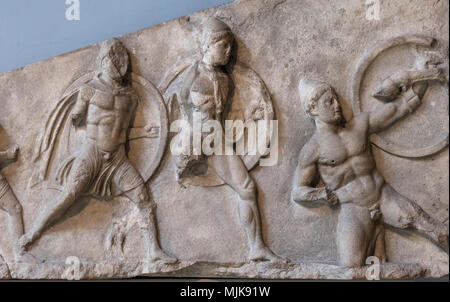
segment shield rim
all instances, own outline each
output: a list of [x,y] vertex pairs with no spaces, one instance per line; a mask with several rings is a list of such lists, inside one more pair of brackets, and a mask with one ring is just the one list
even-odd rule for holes
[[[387,50],[401,45],[410,44],[427,47],[433,47],[436,40],[433,38],[428,36],[412,35],[403,35],[379,42],[362,57],[354,74],[351,89],[351,102],[353,114],[361,113],[361,101],[360,97],[361,91],[361,84],[367,69],[375,60],[378,56]],[[449,145],[449,133],[445,133],[440,137],[438,142],[430,146],[418,148],[407,148],[388,141],[377,134],[373,134],[370,139],[371,143],[388,153],[399,157],[410,158],[420,158],[433,155],[441,151]]]

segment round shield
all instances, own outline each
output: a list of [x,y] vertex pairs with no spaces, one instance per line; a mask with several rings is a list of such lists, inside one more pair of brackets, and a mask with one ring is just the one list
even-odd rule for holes
[[[231,107],[227,119],[232,121],[253,122],[258,127],[258,122],[264,124],[265,129],[260,129],[256,128],[255,136],[257,137],[255,148],[249,151],[249,128],[245,127],[243,132],[235,134],[233,137],[234,144],[244,139],[244,154],[238,154],[249,171],[257,165],[260,159],[264,154],[260,154],[259,150],[263,150],[267,152],[274,135],[276,135],[276,129],[271,129],[271,122],[274,118],[274,111],[271,97],[262,79],[255,71],[241,63],[237,62],[230,75],[234,85],[234,89],[231,101]],[[182,78],[184,73],[188,67],[195,63],[196,58],[190,57],[176,64],[166,75],[159,86],[161,91],[166,98],[165,102],[169,102],[174,91],[171,85],[181,85],[176,81]],[[182,183],[197,186],[217,186],[225,184],[210,167],[207,172],[201,175],[188,177],[182,179]],[[264,135],[259,135],[259,130],[265,130]],[[174,119],[177,117],[170,117]]]
[[[404,120],[400,121],[398,127],[394,127],[383,132],[371,136],[371,142],[381,149],[396,156],[410,158],[418,158],[432,155],[444,149],[449,143],[449,132],[441,129],[448,129],[448,89],[441,84],[430,84],[422,100],[423,104],[416,113]],[[366,54],[361,60],[354,75],[351,89],[352,107],[354,114],[371,111],[379,103],[371,95],[379,83],[399,70],[415,70],[417,57],[423,55],[436,44],[433,38],[414,35],[407,35],[380,42]],[[407,129],[413,135],[404,136],[402,129]]]

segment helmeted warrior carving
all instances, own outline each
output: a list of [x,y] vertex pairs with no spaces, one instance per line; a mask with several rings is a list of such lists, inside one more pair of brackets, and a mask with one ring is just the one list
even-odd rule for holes
[[[364,265],[368,256],[377,256],[382,262],[386,261],[384,234],[384,224],[401,229],[411,228],[428,237],[448,252],[448,226],[432,218],[417,204],[399,193],[386,182],[376,167],[369,140],[370,135],[384,130],[416,110],[420,105],[428,83],[432,81],[442,82],[446,81],[441,69],[435,67],[421,71],[400,72],[394,77],[402,83],[394,83],[392,79],[386,79],[373,96],[386,102],[373,111],[356,114],[349,122],[345,121],[337,95],[333,87],[321,81],[302,79],[299,85],[300,100],[303,110],[315,121],[316,131],[301,151],[292,196],[292,200],[303,206],[312,206],[323,203],[332,206],[340,204],[337,231],[337,242],[339,263],[344,266],[355,267]],[[325,187],[315,187],[318,175],[323,182]],[[399,85],[397,90],[393,85]]]
[[94,78],[61,99],[50,117],[38,142],[35,154],[36,168],[33,179],[43,180],[47,174],[48,167],[58,133],[54,131],[62,126],[61,121],[68,115],[76,127],[85,126],[85,136],[83,142],[74,153],[63,160],[57,172],[56,179],[63,191],[52,200],[34,222],[31,228],[21,239],[21,244],[24,249],[40,237],[45,230],[52,225],[82,196],[91,196],[99,198],[108,198],[120,195],[124,195],[133,202],[138,211],[138,225],[145,233],[145,240],[150,261],[160,260],[169,263],[177,260],[165,254],[159,246],[155,218],[155,203],[152,199],[141,175],[127,157],[127,142],[133,138],[157,135],[158,128],[133,128],[133,122],[139,101],[137,93],[131,85],[129,80],[130,66],[128,51],[120,41],[113,39],[103,44],[100,56],[101,68]]
[[[233,32],[226,24],[213,16],[203,23],[203,31],[201,39],[202,48],[200,56],[186,59],[168,72],[159,87],[164,95],[172,114],[172,119],[181,118],[192,126],[194,113],[200,115],[201,122],[218,121],[223,128],[225,119],[232,119],[233,112],[238,114],[244,121],[251,119],[256,120],[273,118],[273,112],[269,96],[264,85],[255,72],[241,64],[236,64],[232,73],[226,68],[230,63],[234,41]],[[250,246],[249,259],[255,261],[275,260],[279,259],[264,243],[262,235],[260,214],[258,208],[256,186],[248,171],[248,166],[244,159],[238,155],[198,155],[191,153],[175,156],[177,171],[177,176],[180,183],[191,178],[206,176],[207,180],[203,185],[207,186],[225,184],[229,185],[237,193],[239,200],[238,210],[241,223],[247,233]],[[243,84],[248,86],[243,89],[254,90],[258,96],[253,99],[250,93],[243,97],[247,103],[239,104],[232,98],[231,89],[235,87],[235,93]],[[237,77],[243,80],[239,84],[232,81]],[[179,110],[179,116],[174,117],[174,110]],[[231,109],[241,105],[246,108]]]

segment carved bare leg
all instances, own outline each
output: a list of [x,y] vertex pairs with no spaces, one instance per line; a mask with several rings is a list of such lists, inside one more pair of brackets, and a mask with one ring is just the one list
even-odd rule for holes
[[[1,197],[0,201],[0,205],[6,212],[8,216],[8,221],[9,231],[10,235],[14,241],[18,240],[23,234],[24,229],[23,225],[22,214],[22,208],[16,199],[16,198],[11,189],[7,189],[9,190]],[[19,251],[16,246],[15,254],[17,254]]]
[[139,212],[138,215],[138,222],[141,229],[145,232],[145,236],[148,255],[151,262],[160,261],[167,263],[174,263],[179,260],[166,254],[161,248],[158,242],[158,237],[157,226],[156,226],[154,209],[156,208],[156,205],[150,198],[145,185],[142,185],[131,191],[124,193],[136,206]]
[[63,192],[61,193],[49,204],[35,221],[30,231],[23,235],[19,241],[19,247],[25,250],[35,241],[41,236],[43,232],[65,214],[68,209],[74,204],[89,182],[91,178],[90,165],[87,161],[80,157],[74,164],[72,168]]
[[337,244],[339,265],[349,267],[359,267],[365,265],[367,254],[374,230],[374,226],[367,209],[362,207],[347,203],[341,206],[341,208],[338,219],[337,232]]
[[267,247],[262,238],[261,225],[261,221],[257,203],[257,196],[255,184],[239,156],[213,156],[209,158],[208,164],[214,169],[218,176],[222,178],[224,182],[231,186],[238,195],[239,199],[238,210],[241,223],[245,229],[249,240],[250,248],[249,260],[254,261],[264,261],[283,260],[277,256]]
[[430,238],[448,253],[449,249],[449,231],[448,226],[434,219],[430,216],[418,205],[414,202],[403,196],[388,185],[383,186],[381,208],[383,215],[383,219],[385,223],[394,227],[401,229],[411,228]]
[[385,263],[387,262],[387,258],[385,244],[385,229],[384,225],[380,224],[379,223],[376,227],[376,234],[375,249],[373,254],[379,259],[381,263]]
[[56,200],[43,211],[37,219],[33,225],[31,230],[21,237],[19,244],[20,248],[25,250],[35,241],[39,238],[45,230],[53,224],[66,213],[66,212],[74,203],[77,200],[78,194],[73,192],[65,192],[58,195]]
[[254,261],[266,261],[279,260],[280,258],[273,253],[265,244],[262,239],[261,226],[260,218],[258,209],[256,203],[256,199],[249,199],[245,200],[240,198],[238,209],[239,209],[239,215],[241,223],[244,227],[246,231],[250,245],[249,260]]
[[1,203],[2,207],[8,215],[8,220],[9,232],[12,239],[14,243],[14,257],[16,262],[23,263],[37,263],[42,262],[19,246],[19,242],[20,238],[23,234],[24,230],[23,217],[23,211],[22,207],[16,198],[16,197],[10,188],[1,199]]

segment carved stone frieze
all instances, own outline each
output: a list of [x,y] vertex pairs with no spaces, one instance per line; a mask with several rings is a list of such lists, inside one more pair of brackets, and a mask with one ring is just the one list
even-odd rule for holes
[[448,274],[449,160],[449,118],[448,1],[416,0],[382,1],[380,15],[374,18],[364,1],[241,0],[136,32],[0,75],[0,279],[104,279],[143,276],[278,279],[412,279],[422,277],[440,277]]

